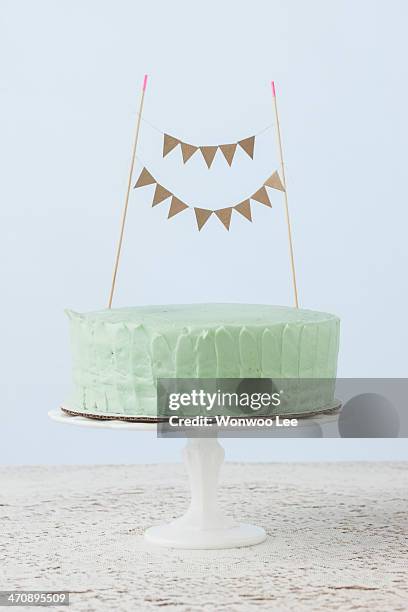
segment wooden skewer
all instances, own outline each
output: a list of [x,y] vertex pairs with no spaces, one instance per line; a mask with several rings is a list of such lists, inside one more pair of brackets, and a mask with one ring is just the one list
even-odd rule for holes
[[116,279],[119,263],[127,214],[130,193],[135,160],[141,120],[148,75],[144,75],[142,91],[136,125],[135,135],[133,143],[127,189],[121,222],[120,233],[117,248],[114,268],[110,292],[108,304],[108,308],[111,309],[115,287]]
[[290,221],[286,181],[283,154],[279,119],[275,85],[274,81],[271,81],[273,102],[275,114],[278,148],[280,159],[281,171],[284,188],[285,207],[286,219],[288,234],[290,257],[292,278],[296,309],[299,308],[298,293],[297,289],[296,276],[293,247],[291,227]]

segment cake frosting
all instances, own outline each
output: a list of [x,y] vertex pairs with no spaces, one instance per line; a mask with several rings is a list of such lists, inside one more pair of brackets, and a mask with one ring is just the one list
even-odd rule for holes
[[[77,412],[106,415],[156,416],[156,382],[158,378],[263,378],[282,379],[305,378],[336,378],[339,337],[339,319],[331,314],[293,308],[267,305],[229,304],[196,304],[192,305],[148,306],[104,310],[82,314],[70,310],[66,311],[71,323],[71,337],[73,357],[73,391],[66,406]],[[297,412],[310,411],[310,402],[298,402]],[[333,397],[330,389],[331,397],[322,397],[318,409],[324,409]]]

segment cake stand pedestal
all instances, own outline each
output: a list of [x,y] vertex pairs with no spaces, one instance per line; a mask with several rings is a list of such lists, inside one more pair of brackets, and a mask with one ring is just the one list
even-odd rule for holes
[[[264,528],[237,522],[225,516],[217,505],[217,493],[219,472],[224,459],[224,450],[216,438],[188,438],[186,446],[183,451],[183,457],[187,470],[190,484],[191,498],[189,507],[183,516],[169,523],[148,528],[145,534],[146,540],[155,544],[172,548],[195,549],[221,549],[255,545],[265,540],[266,536]],[[116,420],[97,420],[79,416],[70,416],[59,409],[48,412],[50,418],[61,423],[88,427],[144,431],[155,431],[157,424],[131,422]]]

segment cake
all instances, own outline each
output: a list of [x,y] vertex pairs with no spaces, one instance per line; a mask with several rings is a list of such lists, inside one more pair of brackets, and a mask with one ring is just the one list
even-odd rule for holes
[[[336,379],[339,336],[339,319],[331,314],[302,309],[267,305],[229,304],[194,304],[190,305],[148,306],[103,310],[82,314],[69,310],[73,359],[73,391],[65,405],[70,411],[92,416],[157,417],[157,378],[167,378],[294,379]],[[290,413],[305,413],[316,412],[333,407],[334,385],[329,385],[317,394],[303,392],[280,410]]]

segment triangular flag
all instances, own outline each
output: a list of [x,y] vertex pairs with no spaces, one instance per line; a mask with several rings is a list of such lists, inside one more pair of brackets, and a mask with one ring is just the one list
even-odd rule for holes
[[163,157],[164,157],[177,146],[180,142],[179,140],[167,134],[164,134],[163,149]]
[[194,209],[196,217],[198,227],[199,231],[200,231],[214,211],[206,209],[198,208],[195,207]]
[[253,199],[269,207],[272,207],[268,194],[264,186],[251,196],[251,199]]
[[185,164],[190,158],[198,149],[198,147],[196,146],[185,143],[182,142],[181,145],[183,161]]
[[190,207],[184,203],[180,200],[177,197],[173,196],[171,202],[171,204],[168,215],[168,219],[174,216],[183,210],[184,210]]
[[264,184],[272,188],[277,189],[284,192],[286,190],[285,189],[282,183],[279,175],[277,171],[275,171],[267,180]]
[[210,168],[215,156],[218,147],[216,146],[201,146],[199,147],[207,165],[209,169]]
[[251,158],[252,159],[253,159],[254,149],[255,140],[255,136],[254,136],[247,138],[240,141],[238,143]]
[[228,230],[229,230],[231,219],[232,211],[232,207],[228,207],[228,208],[219,209],[214,211],[217,216],[221,221],[226,228]]
[[169,197],[173,195],[173,194],[164,187],[161,185],[157,183],[156,186],[153,201],[152,206],[155,206]]
[[233,143],[235,144],[228,144],[220,145],[219,147],[230,167],[232,164],[237,145],[237,143]]
[[252,222],[251,208],[250,201],[249,199],[238,204],[234,207],[237,212],[238,212],[242,215],[247,219]]
[[143,168],[139,177],[134,187],[135,188],[136,188],[156,183],[156,181],[146,168]]

